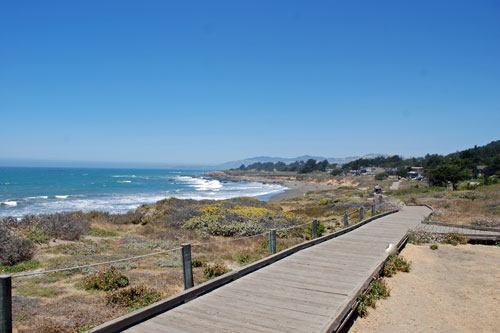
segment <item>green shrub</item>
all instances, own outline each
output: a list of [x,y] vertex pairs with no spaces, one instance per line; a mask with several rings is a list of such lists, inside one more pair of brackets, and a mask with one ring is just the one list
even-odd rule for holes
[[500,182],[500,178],[496,175],[492,175],[492,176],[487,177],[485,183],[485,184],[489,185],[498,184]]
[[239,253],[237,253],[233,255],[233,259],[237,261],[240,265],[245,265],[258,260],[260,259],[260,256],[253,254],[243,253],[245,254]]
[[51,214],[29,215],[24,216],[19,224],[24,228],[31,227],[36,227],[42,229],[45,233],[51,237],[64,240],[78,240],[82,236],[88,234],[90,227],[90,221],[85,213],[77,211],[75,212],[68,212]]
[[437,250],[438,249],[438,245],[436,244],[432,244],[431,246],[430,244],[430,249],[433,250]]
[[385,172],[381,172],[383,173],[379,173],[375,175],[375,179],[378,180],[382,180],[386,179],[389,175]]
[[203,259],[199,258],[193,258],[192,261],[192,267],[202,267],[206,265],[206,263]]
[[91,329],[95,327],[91,325],[84,325],[86,326],[82,326],[74,330],[73,333],[82,333],[86,332]]
[[332,203],[332,199],[330,198],[323,198],[318,201],[318,205],[326,205],[330,203],[331,201]]
[[384,266],[383,272],[383,276],[390,277],[394,275],[399,271],[405,272],[409,272],[411,267],[411,262],[407,262],[405,258],[401,256],[397,255],[391,255],[387,261]]
[[342,174],[343,172],[343,170],[339,168],[337,169],[335,169],[330,172],[330,175],[334,176],[338,176]]
[[229,267],[228,269],[224,264],[214,263],[216,264],[207,264],[204,269],[204,274],[205,278],[209,279],[217,277],[226,273],[230,271]]
[[26,233],[26,238],[37,244],[46,244],[50,241],[50,237],[42,228],[35,226],[34,226],[27,229],[25,235]]
[[455,232],[451,232],[446,234],[445,234],[442,240],[441,239],[441,243],[448,244],[455,246],[459,244],[467,244],[469,240],[468,237],[462,234]]
[[123,289],[114,291],[107,294],[106,298],[108,303],[120,305],[126,307],[135,309],[146,306],[158,301],[162,299],[162,294],[158,291],[154,289],[147,288],[143,286],[139,286],[135,287],[130,287]]
[[90,235],[96,237],[114,237],[118,236],[118,233],[114,231],[105,230],[97,228],[91,228],[90,231]]
[[22,238],[17,236],[8,228],[6,226],[0,225],[0,265],[11,266],[23,261],[29,260],[33,257],[35,248],[32,242],[28,239]]
[[380,299],[384,299],[390,296],[390,290],[387,285],[385,281],[381,279],[374,279],[371,283],[366,292],[358,297],[359,304],[357,309],[359,316],[364,317],[368,314],[368,307],[376,308],[376,301]]
[[[320,221],[318,221],[317,232],[317,236],[320,237],[326,232],[326,228],[324,224]],[[312,224],[308,224],[305,231],[308,235],[312,236]]]
[[200,214],[185,221],[184,226],[187,229],[194,229],[205,235],[222,236],[227,237],[237,235],[248,236],[262,233],[271,228],[277,229],[302,223],[302,218],[288,212],[284,212],[271,205],[268,207],[263,207],[264,203],[252,201],[246,202],[246,200],[237,202],[239,201],[223,201],[204,205],[198,208]]
[[85,278],[84,282],[84,286],[86,290],[94,289],[107,291],[125,287],[129,285],[129,280],[127,276],[123,274],[117,269],[114,267],[110,267]]
[[369,291],[371,295],[377,299],[384,298],[388,298],[386,297],[390,296],[390,291],[385,281],[384,280],[379,278],[372,281]]
[[40,262],[37,260],[31,259],[33,260],[24,261],[16,264],[12,266],[6,266],[0,265],[0,272],[2,273],[6,273],[11,274],[20,272],[28,270],[32,270],[36,269],[40,266]]

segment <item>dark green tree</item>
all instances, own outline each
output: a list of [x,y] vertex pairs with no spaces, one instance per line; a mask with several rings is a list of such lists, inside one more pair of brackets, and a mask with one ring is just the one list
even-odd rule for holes
[[322,162],[317,163],[316,168],[317,171],[322,171],[322,172],[326,171],[326,169],[329,165],[328,161],[327,160],[323,160]]
[[316,170],[316,160],[312,159],[309,159],[298,171],[298,173],[304,174],[305,173],[310,173]]
[[464,180],[470,178],[470,175],[468,170],[461,167],[462,166],[451,164],[443,165],[436,168],[430,171],[429,176],[429,183],[434,186],[445,186],[448,182],[452,183],[454,189],[456,189],[456,186],[459,181]]

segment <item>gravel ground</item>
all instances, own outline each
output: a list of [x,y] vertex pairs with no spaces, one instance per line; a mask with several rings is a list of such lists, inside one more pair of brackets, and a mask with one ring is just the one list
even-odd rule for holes
[[391,297],[378,301],[376,309],[370,308],[368,316],[355,321],[349,332],[500,332],[500,246],[470,245],[453,246],[440,244],[438,250],[431,251],[429,246],[417,246],[408,244],[401,254],[412,262],[411,273],[399,273],[393,277],[386,279],[391,289]]

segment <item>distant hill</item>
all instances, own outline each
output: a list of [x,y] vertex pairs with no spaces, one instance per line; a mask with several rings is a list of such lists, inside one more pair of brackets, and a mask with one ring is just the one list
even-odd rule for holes
[[339,158],[328,158],[321,156],[315,156],[305,155],[292,158],[275,157],[265,156],[260,156],[234,161],[230,161],[216,166],[217,169],[222,170],[230,169],[239,167],[243,164],[246,166],[257,162],[264,163],[273,162],[271,163],[282,162],[289,164],[298,161],[306,161],[309,159],[313,159],[318,161],[322,161],[326,159],[331,165],[332,163],[343,164],[348,163],[354,160],[361,158],[369,159],[382,156],[390,156],[386,154],[369,154],[362,156],[355,156]]

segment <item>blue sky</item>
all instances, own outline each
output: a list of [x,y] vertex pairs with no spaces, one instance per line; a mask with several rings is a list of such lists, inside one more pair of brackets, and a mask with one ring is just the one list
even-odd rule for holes
[[447,153],[500,139],[500,3],[496,1],[121,1],[4,1],[0,6],[0,159],[209,164],[259,155],[290,157],[305,154],[342,157],[376,152],[420,156],[426,153]]

